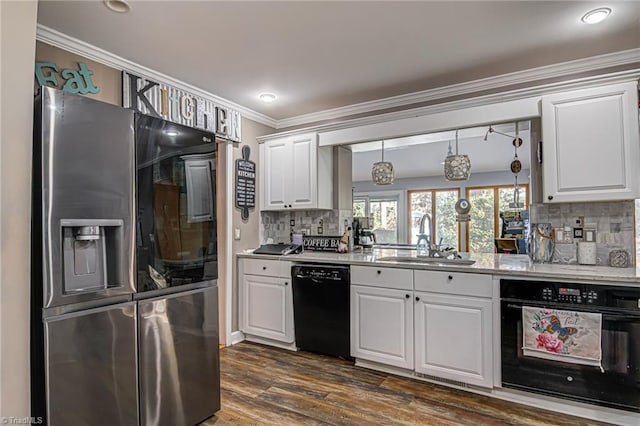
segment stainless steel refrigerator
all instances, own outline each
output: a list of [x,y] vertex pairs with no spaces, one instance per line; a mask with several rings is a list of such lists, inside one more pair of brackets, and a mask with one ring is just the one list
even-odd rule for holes
[[142,425],[193,425],[209,417],[220,408],[218,342],[217,278],[218,274],[217,247],[215,138],[212,134],[136,113],[137,229],[136,247],[137,259],[137,290],[140,349],[140,412]]
[[[114,425],[195,424],[219,410],[219,391],[216,269],[210,260],[215,258],[215,235],[207,234],[214,242],[200,252],[207,261],[208,272],[201,280],[175,279],[155,261],[153,268],[159,273],[154,282],[168,282],[166,288],[142,288],[141,264],[136,267],[136,257],[154,259],[154,253],[145,251],[141,229],[145,227],[145,218],[136,215],[136,207],[147,214],[145,201],[136,200],[136,143],[135,137],[137,120],[133,111],[48,88],[42,88],[36,102],[34,129],[33,173],[31,355],[32,415],[52,425]],[[182,270],[190,270],[183,257],[171,265]],[[211,207],[209,220],[215,223],[215,209]],[[209,174],[215,183],[214,169]]]

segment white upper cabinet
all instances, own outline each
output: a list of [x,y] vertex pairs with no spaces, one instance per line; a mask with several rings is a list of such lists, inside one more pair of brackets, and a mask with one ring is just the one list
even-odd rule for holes
[[[260,146],[260,157],[261,179],[260,186],[262,194],[261,199],[262,209],[278,209],[282,208],[288,200],[288,177],[284,165],[290,163],[290,148],[285,140],[279,140],[265,143]],[[272,167],[279,164],[283,166],[279,167]]]
[[632,199],[640,196],[638,170],[640,166],[638,107],[638,91],[636,81],[550,95],[542,97],[543,180],[543,202],[564,202]]
[[320,209],[329,209],[333,208],[332,147],[318,148],[317,133],[307,133],[266,141],[260,145],[260,198],[261,210]]

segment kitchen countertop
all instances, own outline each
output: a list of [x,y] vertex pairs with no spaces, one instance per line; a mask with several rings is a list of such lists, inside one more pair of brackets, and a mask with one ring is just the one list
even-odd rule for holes
[[482,253],[472,254],[462,253],[463,257],[475,260],[473,265],[411,263],[391,260],[379,260],[385,257],[415,256],[416,252],[412,250],[375,249],[369,252],[360,251],[345,253],[307,251],[301,254],[281,256],[254,254],[248,251],[236,254],[240,258],[249,258],[303,262],[315,262],[369,266],[375,265],[388,267],[459,272],[467,272],[489,274],[502,277],[551,279],[599,282],[624,285],[640,285],[640,267],[619,268],[571,264],[536,264],[531,262],[528,256],[524,255]]

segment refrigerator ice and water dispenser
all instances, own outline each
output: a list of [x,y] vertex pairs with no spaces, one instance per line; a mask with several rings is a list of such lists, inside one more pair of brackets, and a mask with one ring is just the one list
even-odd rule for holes
[[123,286],[122,275],[119,271],[123,247],[123,220],[113,219],[81,219],[77,220],[61,220],[62,240],[63,274],[63,294],[101,290],[109,288]]

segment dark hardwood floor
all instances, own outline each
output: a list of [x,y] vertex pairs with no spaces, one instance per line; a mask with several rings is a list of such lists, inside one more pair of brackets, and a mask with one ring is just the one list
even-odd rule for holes
[[221,350],[222,410],[201,425],[223,425],[401,425],[595,425],[599,423],[487,397],[442,386],[364,369],[342,360],[304,352],[293,352],[245,342]]

